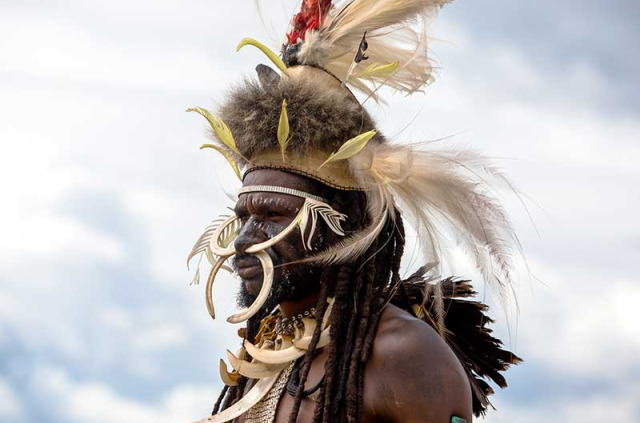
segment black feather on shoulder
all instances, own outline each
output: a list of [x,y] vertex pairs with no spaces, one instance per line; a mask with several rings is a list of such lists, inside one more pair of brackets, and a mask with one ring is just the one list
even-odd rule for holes
[[[485,314],[489,307],[483,303],[469,299],[477,295],[469,281],[449,278],[439,281],[442,289],[446,313],[445,320],[445,333],[441,334],[461,362],[469,378],[473,394],[473,411],[476,416],[484,415],[488,407],[492,406],[488,398],[494,391],[487,381],[491,381],[501,388],[505,388],[507,384],[506,379],[501,373],[507,370],[509,366],[518,364],[523,361],[511,352],[502,348],[502,342],[491,335],[493,331],[486,326],[494,321]],[[431,268],[424,266],[407,279],[401,282],[392,300],[394,304],[409,311],[429,324],[437,330],[434,317],[430,312],[434,294],[425,296],[426,286],[430,281],[426,275]]]

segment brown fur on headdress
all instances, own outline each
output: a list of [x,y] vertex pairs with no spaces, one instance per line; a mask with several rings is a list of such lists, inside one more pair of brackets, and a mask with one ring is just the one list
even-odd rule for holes
[[329,153],[337,150],[349,139],[374,128],[374,122],[368,113],[346,88],[336,89],[319,84],[305,78],[290,78],[286,77],[270,79],[261,76],[260,82],[249,78],[231,90],[220,110],[220,116],[229,127],[234,135],[239,151],[249,160],[261,154],[278,148],[277,133],[282,103],[285,99],[288,105],[291,139],[288,145],[288,152],[300,155],[304,155],[313,150],[321,150]]

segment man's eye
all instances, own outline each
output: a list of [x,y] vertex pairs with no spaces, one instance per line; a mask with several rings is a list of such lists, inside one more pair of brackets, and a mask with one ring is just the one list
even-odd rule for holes
[[282,214],[279,212],[275,211],[271,211],[267,213],[267,215],[269,218],[273,218],[282,217]]

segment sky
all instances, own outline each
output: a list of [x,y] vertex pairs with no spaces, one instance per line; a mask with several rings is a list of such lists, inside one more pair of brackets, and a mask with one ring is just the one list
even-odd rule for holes
[[[266,59],[256,50],[234,51],[242,37],[258,38],[277,48],[296,3],[288,0],[262,2],[262,21],[253,1],[157,0],[80,1],[0,0],[0,379],[0,422],[32,423],[188,422],[208,416],[219,390],[218,359],[239,343],[234,326],[208,318],[202,286],[188,286],[192,274],[185,268],[186,255],[206,224],[231,204],[225,194],[240,186],[223,160],[197,147],[205,140],[204,120],[183,111],[195,105],[214,109],[228,88]],[[367,104],[383,132],[399,143],[448,138],[449,146],[473,148],[492,158],[522,193],[522,202],[510,192],[500,192],[523,246],[529,272],[522,268],[516,287],[518,306],[499,304],[479,281],[482,298],[492,304],[495,332],[526,362],[508,371],[509,388],[494,395],[494,410],[484,420],[492,423],[640,421],[640,328],[639,322],[640,204],[640,81],[640,3],[634,0],[580,0],[521,2],[502,0],[458,0],[444,7],[431,29],[431,50],[440,67],[438,78],[424,93],[410,98],[390,94],[386,107]],[[232,314],[237,281],[228,278],[217,283],[214,294],[220,315]],[[474,276],[464,262],[456,268],[458,276]]]

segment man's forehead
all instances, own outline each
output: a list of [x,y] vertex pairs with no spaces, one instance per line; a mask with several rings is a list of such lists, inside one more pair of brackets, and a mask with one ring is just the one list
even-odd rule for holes
[[269,209],[274,208],[283,208],[298,211],[302,206],[304,200],[295,196],[277,193],[263,192],[254,192],[240,195],[235,206],[236,211],[249,207],[249,203],[253,207],[263,207]]
[[244,177],[243,186],[273,186],[287,188],[301,191],[316,195],[323,195],[322,185],[318,182],[304,176],[291,173],[275,169],[260,169],[251,172]]

